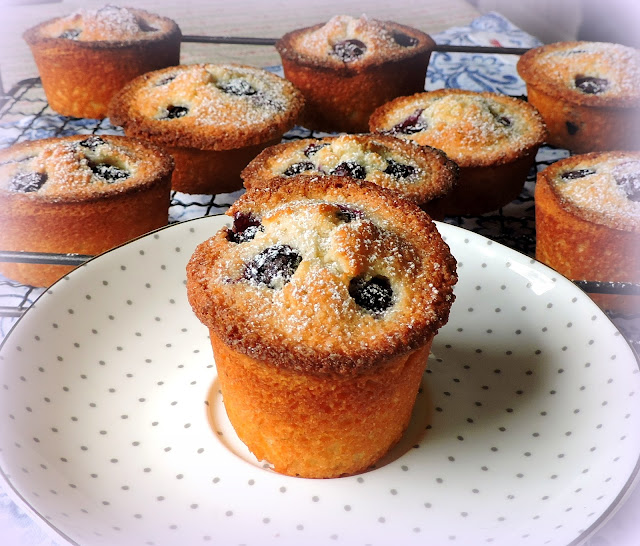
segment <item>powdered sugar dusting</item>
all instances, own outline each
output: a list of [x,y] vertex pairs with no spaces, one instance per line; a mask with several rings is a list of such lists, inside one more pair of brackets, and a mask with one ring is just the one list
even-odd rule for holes
[[[409,139],[423,145],[428,145],[441,149],[452,159],[462,166],[481,160],[489,161],[509,153],[513,154],[540,144],[544,135],[544,128],[541,120],[526,103],[487,93],[461,92],[446,91],[426,93],[411,97],[398,99],[396,105],[388,111],[386,116],[375,129],[379,131],[385,131],[400,137]],[[393,129],[415,114],[420,129],[408,134]]]
[[536,59],[537,70],[542,72],[541,77],[555,80],[569,90],[579,96],[585,93],[576,86],[576,79],[582,77],[597,78],[606,81],[606,86],[596,93],[602,98],[622,96],[640,96],[640,51],[635,49],[617,44],[597,42],[581,42],[574,45],[563,47],[551,48],[548,53],[541,53]]
[[[241,131],[262,125],[289,107],[290,101],[290,84],[281,78],[261,69],[231,65],[192,65],[161,72],[137,90],[133,99],[134,109],[148,119],[165,120],[170,123],[188,124],[193,127],[228,126],[230,131]],[[169,106],[178,106],[186,108],[188,112],[183,118],[168,120],[167,115]],[[235,86],[239,89],[250,88],[249,93],[243,94],[225,91],[225,86]]]
[[[554,190],[562,201],[569,203],[591,217],[609,217],[615,224],[630,226],[640,226],[640,157],[636,154],[603,154],[595,161],[588,156],[581,160],[579,155],[569,166],[559,171],[551,181]],[[570,176],[573,172],[581,174],[579,176]]]
[[[298,355],[322,353],[340,359],[346,354],[365,354],[369,357],[388,348],[425,320],[437,323],[440,319],[434,302],[442,299],[441,290],[450,295],[450,279],[443,281],[443,276],[451,275],[450,264],[439,246],[418,249],[374,208],[363,211],[361,215],[346,221],[340,213],[348,206],[330,200],[311,199],[284,203],[266,212],[260,219],[262,227],[251,240],[240,243],[226,242],[223,251],[211,265],[198,271],[198,282],[209,287],[223,298],[224,304],[233,306],[238,320],[242,322],[244,334],[243,346],[251,355],[252,347],[273,342]],[[246,276],[246,265],[258,254],[276,245],[285,245],[300,254],[301,260],[290,280],[275,289]],[[392,292],[392,305],[380,315],[358,305],[350,293],[350,284],[353,279],[370,279],[376,277],[388,279]],[[223,337],[233,340],[237,323],[217,324],[227,332]],[[212,250],[221,243],[218,237],[203,244],[204,249],[210,244]]]
[[301,33],[295,41],[294,46],[298,52],[309,57],[335,61],[338,65],[343,63],[335,54],[334,47],[337,43],[350,39],[362,42],[366,48],[360,59],[364,60],[371,57],[377,57],[382,60],[394,56],[407,49],[395,41],[393,32],[384,22],[372,19],[363,14],[359,19],[348,15],[338,15],[333,17],[324,25],[317,30]]
[[32,194],[51,200],[83,199],[122,192],[134,185],[140,184],[140,179],[137,175],[143,161],[151,162],[158,169],[157,160],[147,156],[143,156],[135,149],[97,137],[79,138],[68,139],[48,139],[41,144],[36,143],[28,148],[5,149],[0,157],[0,191],[11,192],[22,192],[20,185],[15,183],[22,178],[36,174],[46,181]]
[[153,35],[168,29],[169,22],[155,15],[139,10],[107,4],[97,9],[81,9],[65,17],[57,19],[45,28],[42,32],[51,37],[60,37],[80,41],[132,41],[146,39]]

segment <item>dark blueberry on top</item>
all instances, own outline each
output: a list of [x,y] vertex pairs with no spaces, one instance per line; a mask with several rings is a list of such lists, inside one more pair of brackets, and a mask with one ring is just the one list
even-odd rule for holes
[[43,186],[49,177],[46,173],[36,172],[17,173],[11,180],[8,187],[9,191],[26,193],[38,191]]
[[289,282],[297,269],[302,259],[301,255],[295,250],[287,245],[278,244],[266,248],[245,265],[244,278],[259,284],[263,284],[270,288],[274,289]]
[[80,147],[81,146],[89,149],[95,151],[98,147],[107,143],[100,137],[96,135],[93,135],[79,142]]
[[578,75],[575,79],[575,83],[576,87],[584,93],[589,94],[598,94],[603,92],[607,89],[609,85],[609,81],[605,78],[601,78],[588,76]]
[[310,162],[305,161],[301,162],[295,163],[289,166],[283,173],[286,176],[292,176],[306,171],[315,169],[315,165]]
[[416,167],[409,165],[400,163],[390,158],[387,161],[387,166],[384,171],[384,173],[391,175],[397,178],[408,178],[416,172]]
[[640,202],[640,172],[631,172],[633,173],[616,174],[614,177],[617,185],[621,187],[630,201],[636,202]]
[[416,38],[400,32],[393,32],[393,38],[396,43],[402,47],[411,47],[415,46],[418,42]]
[[144,20],[140,19],[138,21],[138,25],[141,31],[144,32],[153,32],[158,31],[158,29],[152,26]]
[[585,177],[589,175],[595,174],[595,170],[587,168],[588,169],[581,169],[577,170],[567,171],[561,174],[562,180],[573,180]]
[[59,37],[61,38],[73,40],[77,39],[81,32],[79,29],[66,29]]
[[424,109],[418,109],[400,123],[396,125],[391,129],[390,133],[413,134],[427,129],[427,125],[425,121],[419,119]]
[[579,128],[579,126],[574,123],[570,121],[566,121],[565,123],[568,135],[574,135],[578,132]]
[[108,183],[112,183],[126,179],[131,175],[125,170],[110,164],[102,163],[90,163],[90,167],[95,175],[103,179]]
[[349,287],[349,292],[356,304],[370,312],[376,314],[380,314],[390,307],[393,302],[393,292],[388,278],[380,276],[376,276],[368,280],[361,278],[355,278],[351,280]]
[[362,41],[355,39],[349,39],[336,43],[333,47],[333,53],[345,62],[351,62],[356,60],[364,54],[367,48],[367,47]]
[[320,143],[318,144],[310,144],[305,148],[303,153],[306,157],[310,157],[316,153],[321,149],[329,145],[330,144],[324,143]]
[[168,75],[170,76],[166,76],[158,81],[155,85],[157,87],[165,85],[169,83],[175,79],[177,75]]
[[175,119],[183,117],[188,114],[189,110],[188,108],[183,106],[169,105],[167,108],[167,114],[164,119]]
[[330,173],[330,174],[338,176],[347,176],[358,179],[365,179],[366,175],[366,171],[364,167],[356,162],[350,161],[346,161],[337,165]]
[[240,96],[245,96],[254,95],[258,92],[251,84],[245,80],[240,78],[230,79],[230,80],[216,83],[217,87],[226,93],[235,95]]
[[236,243],[242,243],[252,240],[258,232],[264,230],[264,229],[259,220],[252,215],[247,213],[238,212],[234,214],[232,228],[227,234],[227,240]]
[[339,209],[336,214],[336,217],[341,221],[345,223],[349,223],[355,220],[362,218],[364,215],[362,211],[358,209],[355,209],[346,205],[338,204]]

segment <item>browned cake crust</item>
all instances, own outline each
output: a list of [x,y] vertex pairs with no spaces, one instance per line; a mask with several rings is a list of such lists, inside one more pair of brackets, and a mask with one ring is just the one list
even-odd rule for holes
[[145,139],[166,147],[173,153],[176,165],[173,181],[174,189],[189,193],[218,193],[241,188],[240,170],[265,147],[279,141],[283,134],[296,123],[304,104],[303,96],[291,83],[268,71],[248,66],[229,64],[199,64],[177,66],[145,74],[130,82],[112,100],[109,111],[111,122],[122,127],[127,135]]
[[190,303],[199,319],[209,328],[225,407],[239,436],[257,456],[271,462],[278,472],[309,477],[332,477],[367,469],[398,440],[408,423],[432,339],[448,318],[456,280],[455,261],[430,218],[412,203],[375,184],[337,176],[308,177],[281,179],[279,184],[248,190],[229,210],[235,222],[198,246],[187,267],[187,290]]
[[389,21],[380,21],[363,17],[357,19],[344,15],[340,15],[323,24],[296,30],[285,35],[277,42],[276,47],[281,57],[285,76],[303,92],[306,102],[304,125],[310,128],[332,131],[366,132],[368,119],[375,108],[395,97],[423,90],[427,67],[435,43],[428,35],[416,29]]
[[[536,216],[536,258],[570,279],[606,282],[640,282],[640,157],[640,153],[624,152],[610,152],[579,155],[560,160],[538,174],[535,194]],[[604,308],[620,311],[637,311],[640,306],[637,298],[629,297],[592,294],[593,298]]]
[[363,179],[398,192],[404,197],[416,203],[433,216],[438,217],[438,204],[456,185],[459,167],[440,150],[427,146],[420,146],[413,142],[387,135],[360,134],[320,138],[312,138],[286,142],[267,148],[250,163],[241,174],[246,188],[268,185],[275,178],[299,174],[310,176],[331,174]]
[[106,118],[108,105],[113,95],[129,81],[143,73],[179,63],[181,32],[175,21],[138,9],[106,6],[102,9],[92,11],[82,10],[68,16],[49,20],[26,31],[23,37],[30,47],[39,72],[47,99],[52,109],[61,114],[75,117]]
[[[147,232],[167,224],[171,176],[173,165],[171,157],[153,145],[124,137],[79,135],[19,143],[0,152],[0,246],[3,250],[57,253],[98,254]],[[3,263],[0,270],[7,277],[32,286],[47,286],[74,268],[68,266]]]
[[572,41],[550,44],[530,50],[521,57],[517,66],[518,72],[527,85],[528,101],[538,109],[544,119],[549,131],[549,143],[579,153],[610,150],[637,150],[640,146],[640,50],[616,44],[597,42]]
[[460,168],[458,187],[443,200],[442,205],[447,215],[465,214],[476,215],[497,209],[515,199],[521,191],[538,149],[545,139],[547,131],[537,110],[522,100],[495,93],[448,89],[442,89],[398,98],[381,106],[372,114],[369,124],[371,131],[384,133],[411,140],[421,145],[429,145],[443,150]]

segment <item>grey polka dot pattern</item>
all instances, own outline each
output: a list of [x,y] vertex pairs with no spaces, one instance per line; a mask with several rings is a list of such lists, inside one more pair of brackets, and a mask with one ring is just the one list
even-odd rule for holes
[[635,471],[640,450],[640,374],[631,350],[605,315],[572,284],[540,264],[470,232],[443,223],[438,226],[462,265],[450,322],[436,337],[409,429],[400,442],[375,468],[361,475],[332,480],[305,480],[277,475],[264,461],[257,461],[237,437],[227,418],[217,383],[206,329],[196,320],[186,300],[184,266],[194,248],[226,222],[226,217],[209,217],[178,224],[114,250],[69,274],[68,281],[55,284],[19,322],[0,350],[0,468],[9,488],[40,515],[41,522],[75,543],[100,545],[297,544],[566,544],[584,537],[611,510]]

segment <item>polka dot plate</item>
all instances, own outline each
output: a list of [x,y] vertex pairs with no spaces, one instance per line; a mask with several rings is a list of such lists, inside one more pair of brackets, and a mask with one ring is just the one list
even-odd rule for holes
[[[61,543],[84,545],[310,544],[377,545],[577,544],[594,532],[618,507],[634,485],[640,450],[640,374],[633,352],[606,316],[573,284],[537,262],[471,232],[445,224],[438,224],[459,262],[460,279],[450,321],[436,337],[410,427],[399,445],[374,469],[356,476],[329,480],[309,480],[278,475],[253,458],[229,425],[217,389],[215,369],[206,331],[191,312],[185,292],[185,265],[194,248],[226,222],[226,217],[209,217],[177,224],[141,238],[90,261],[50,288],[13,328],[0,350],[0,467],[9,493]],[[210,391],[214,394],[210,408],[204,403]]]

